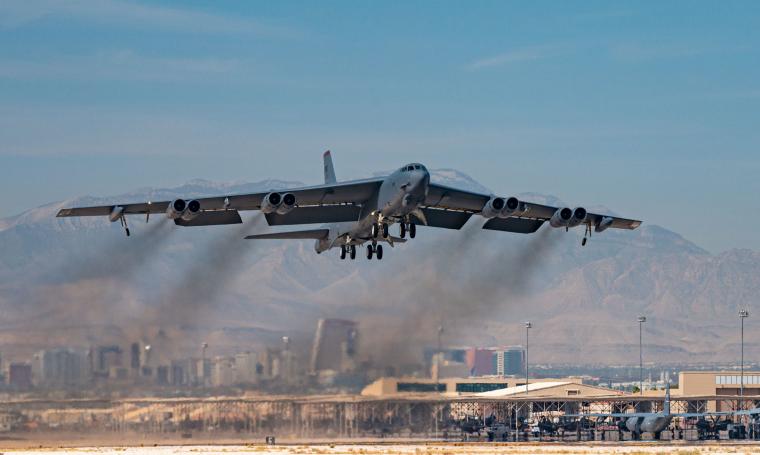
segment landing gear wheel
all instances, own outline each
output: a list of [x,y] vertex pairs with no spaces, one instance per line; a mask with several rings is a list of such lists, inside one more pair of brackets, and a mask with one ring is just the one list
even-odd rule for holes
[[371,228],[371,234],[373,238],[377,238],[379,233],[379,229],[377,224],[373,224]]
[[125,228],[127,238],[128,237],[130,236],[130,232],[129,228]]
[[383,238],[388,238],[389,234],[389,227],[387,223],[383,223],[382,226],[382,232]]
[[345,246],[341,246],[340,255],[340,259],[343,260],[346,258],[346,248]]
[[406,234],[406,224],[402,222],[401,224],[400,222],[400,238],[405,238]]
[[356,249],[355,245],[351,245],[349,255],[351,260],[354,260],[356,256]]
[[409,235],[411,239],[415,238],[416,234],[416,226],[414,223],[410,223],[409,226]]
[[378,260],[381,260],[383,256],[383,249],[382,245],[377,245],[375,248],[375,250],[376,256]]
[[587,244],[587,240],[588,240],[585,236],[582,240],[582,246],[585,246]]
[[367,248],[367,259],[370,260],[371,260],[373,256],[374,250],[372,245],[368,245]]

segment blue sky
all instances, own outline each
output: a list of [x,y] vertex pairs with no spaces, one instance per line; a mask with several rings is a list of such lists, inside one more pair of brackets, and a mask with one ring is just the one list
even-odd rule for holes
[[270,177],[316,183],[321,179],[320,153],[329,147],[334,153],[339,178],[353,178],[410,161],[462,170],[502,195],[530,191],[556,195],[573,205],[606,205],[619,213],[668,227],[713,252],[745,247],[760,249],[760,201],[760,2],[612,2],[356,2],[148,2],[105,0],[36,1],[6,0],[0,3],[0,218],[40,204],[86,194],[109,195],[138,187],[178,185],[192,178],[252,181]]

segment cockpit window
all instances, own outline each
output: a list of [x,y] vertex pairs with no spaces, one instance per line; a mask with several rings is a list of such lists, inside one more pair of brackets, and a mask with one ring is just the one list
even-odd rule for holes
[[421,166],[420,165],[416,165],[413,167],[417,170],[421,169]]
[[414,170],[414,166],[410,165],[408,166],[407,167],[407,171],[412,171]]

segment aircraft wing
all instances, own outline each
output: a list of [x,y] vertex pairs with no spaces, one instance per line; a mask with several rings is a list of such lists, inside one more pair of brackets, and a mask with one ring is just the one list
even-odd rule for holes
[[[425,207],[470,213],[480,213],[487,202],[491,199],[491,195],[483,194],[454,188],[439,184],[431,183],[425,203]],[[535,232],[544,222],[549,220],[559,208],[527,201],[520,201],[520,207],[509,217],[504,219],[498,218],[491,219],[484,225],[484,229],[523,233]],[[588,213],[587,218],[593,226],[600,230],[608,228],[629,229],[635,229],[640,226],[641,221],[611,216],[602,214]],[[598,228],[603,225],[602,229]]]
[[[291,193],[295,196],[297,209],[312,206],[331,206],[361,204],[370,199],[376,192],[382,182],[382,178],[376,178],[290,189],[286,188],[257,193],[224,195],[194,199],[200,202],[200,208],[201,212],[226,210],[233,211],[260,210],[264,196],[272,192],[277,192],[282,194]],[[57,217],[102,216],[109,216],[115,208],[120,207],[123,214],[156,214],[165,212],[172,201],[162,201],[158,202],[143,202],[84,207],[63,208],[58,212]],[[339,219],[332,220],[321,217],[315,222],[335,222],[342,221],[353,213],[349,210],[332,210]],[[293,216],[288,218],[297,218]]]
[[676,417],[689,418],[694,417],[717,416],[739,415],[739,411],[723,411],[719,412],[715,411],[715,412],[688,413],[673,413],[669,415]]
[[245,237],[245,239],[325,239],[329,233],[329,229],[313,229],[311,230],[293,231],[251,235]]
[[[630,413],[599,413],[577,414],[567,414],[566,417],[590,417],[599,418],[608,417],[619,418],[642,417],[649,417],[655,415],[666,415],[662,414],[635,412]],[[667,415],[674,417],[681,417],[685,418],[694,417],[715,416],[736,415],[740,412],[703,412],[699,413],[672,413]]]

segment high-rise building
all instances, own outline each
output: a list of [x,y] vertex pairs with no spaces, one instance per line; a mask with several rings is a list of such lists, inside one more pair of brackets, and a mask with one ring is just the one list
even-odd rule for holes
[[40,385],[49,386],[72,386],[86,384],[89,380],[89,367],[86,351],[64,348],[59,348],[40,351],[35,357],[37,376],[36,380]]
[[108,374],[112,367],[122,367],[123,365],[122,361],[123,351],[118,345],[113,345],[109,346],[98,346],[97,351],[95,368],[96,372]]
[[214,360],[212,370],[212,385],[217,387],[232,386],[235,382],[235,363],[234,358],[218,356]]
[[135,342],[130,345],[130,368],[134,370],[139,370],[141,363],[141,348],[140,343]]
[[258,357],[255,352],[247,352],[236,354],[234,358],[235,368],[235,382],[239,384],[253,384],[257,382],[258,378],[257,371]]
[[525,354],[523,347],[509,347],[511,348],[498,349],[493,352],[493,373],[502,376],[524,374]]
[[29,390],[32,386],[32,366],[27,363],[10,363],[9,368],[9,384],[11,388],[18,390]]
[[471,348],[466,351],[465,362],[470,372],[470,376],[476,376],[491,375],[495,374],[493,360],[493,352],[491,349],[479,348]]
[[310,369],[312,373],[328,370],[343,373],[353,371],[355,367],[355,360],[358,347],[358,331],[356,322],[342,319],[319,319],[312,350]]

